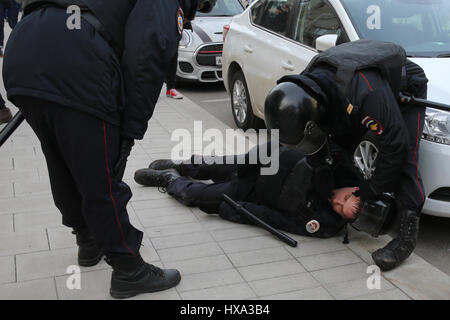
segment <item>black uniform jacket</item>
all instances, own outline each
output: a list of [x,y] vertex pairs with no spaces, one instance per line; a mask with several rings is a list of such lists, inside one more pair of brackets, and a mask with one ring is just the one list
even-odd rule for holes
[[181,31],[178,26],[179,2],[164,0],[137,0],[133,10],[129,16],[125,31],[125,47],[122,57],[118,57],[107,41],[85,19],[81,19],[81,29],[70,30],[67,26],[68,15],[64,9],[51,7],[35,11],[24,17],[11,34],[5,53],[3,76],[9,100],[14,101],[14,97],[22,95],[43,99],[96,116],[114,125],[121,126],[122,135],[135,139],[142,139],[147,128],[148,121],[152,115],[162,87],[167,66],[176,52]]
[[371,180],[370,186],[376,194],[383,192],[394,192],[402,173],[403,167],[407,159],[409,141],[408,132],[396,99],[393,94],[388,82],[384,79],[378,71],[370,69],[359,72],[354,76],[349,93],[345,96],[339,92],[334,84],[334,73],[332,69],[324,66],[317,66],[310,72],[302,75],[285,77],[285,81],[296,82],[297,77],[307,77],[315,81],[322,89],[330,100],[326,108],[325,120],[319,125],[331,134],[331,139],[337,144],[345,149],[352,156],[356,148],[366,134],[372,132],[379,150],[376,169]]

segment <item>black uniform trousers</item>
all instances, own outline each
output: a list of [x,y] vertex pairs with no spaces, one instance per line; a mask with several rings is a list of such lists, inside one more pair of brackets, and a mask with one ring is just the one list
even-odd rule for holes
[[418,165],[419,157],[419,149],[424,125],[425,115],[425,108],[421,107],[408,107],[402,111],[403,119],[408,130],[409,141],[407,161],[404,166],[398,190],[396,195],[397,199],[396,203],[399,210],[410,210],[418,212],[421,212],[425,199],[425,194],[423,182],[420,174]]
[[[219,213],[219,209],[222,202],[222,196],[225,194],[236,200],[238,197],[238,191],[237,187],[239,180],[236,175],[237,165],[231,164],[226,165],[226,157],[211,157],[193,156],[190,162],[181,164],[181,173],[183,177],[179,178],[169,185],[167,189],[168,193],[176,199],[185,205],[198,207],[203,211],[210,214],[215,214]],[[194,181],[191,179],[202,180],[211,180],[215,182],[210,184]]]
[[42,100],[22,96],[14,98],[14,102],[19,108],[38,137],[40,141],[47,163],[54,203],[63,215],[63,224],[82,232],[88,229],[98,245],[107,256],[136,255],[139,251],[142,239],[143,233],[131,225],[127,211],[126,206],[132,195],[130,188],[123,182],[115,179],[112,169],[119,156],[120,136],[120,128],[109,124],[96,117],[62,106]]
[[175,89],[176,87],[176,75],[178,63],[178,51],[177,49],[176,53],[173,58],[172,58],[167,70],[165,79],[167,90]]

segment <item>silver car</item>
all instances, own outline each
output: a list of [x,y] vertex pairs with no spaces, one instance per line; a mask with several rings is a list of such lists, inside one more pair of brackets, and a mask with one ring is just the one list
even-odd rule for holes
[[223,39],[223,27],[228,24],[233,16],[242,13],[244,10],[243,6],[239,0],[218,0],[216,5],[210,13],[197,13],[196,18],[192,23],[192,30],[184,29],[179,47],[178,57],[177,74],[178,80],[194,80],[202,82],[213,82],[222,81],[222,61]]

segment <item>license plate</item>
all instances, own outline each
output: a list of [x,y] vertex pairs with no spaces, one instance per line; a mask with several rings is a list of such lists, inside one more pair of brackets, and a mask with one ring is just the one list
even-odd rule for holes
[[219,56],[217,57],[216,58],[216,65],[218,66],[222,66],[222,58],[223,57]]

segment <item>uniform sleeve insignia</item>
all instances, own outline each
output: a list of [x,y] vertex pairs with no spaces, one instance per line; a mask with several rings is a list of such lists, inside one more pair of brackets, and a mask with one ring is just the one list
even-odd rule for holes
[[362,125],[366,127],[372,132],[377,135],[379,135],[383,133],[383,128],[379,121],[371,117],[367,116],[362,121]]
[[351,115],[354,109],[354,106],[351,104],[349,104],[347,108],[347,112],[350,116]]
[[182,9],[180,8],[179,7],[177,14],[177,25],[179,34],[181,35],[183,31],[184,21],[184,14]]

